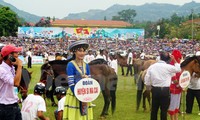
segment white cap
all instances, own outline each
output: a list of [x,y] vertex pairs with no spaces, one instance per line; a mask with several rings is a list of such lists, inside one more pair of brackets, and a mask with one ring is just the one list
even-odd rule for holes
[[200,51],[197,51],[196,54],[196,56],[200,56]]

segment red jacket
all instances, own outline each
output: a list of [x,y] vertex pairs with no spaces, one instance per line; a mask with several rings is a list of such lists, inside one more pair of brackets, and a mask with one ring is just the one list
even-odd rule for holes
[[[180,94],[182,91],[182,89],[179,84],[179,80],[181,73],[181,72],[177,73],[176,74],[176,75],[172,77],[171,82],[170,88],[170,92],[174,94]],[[169,63],[172,65],[174,65],[174,62]]]

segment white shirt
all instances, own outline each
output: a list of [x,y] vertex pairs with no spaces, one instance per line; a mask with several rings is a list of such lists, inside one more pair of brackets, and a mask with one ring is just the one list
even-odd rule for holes
[[200,78],[198,78],[194,76],[196,74],[194,73],[191,77],[190,83],[188,87],[189,88],[195,90],[200,90]]
[[32,57],[32,55],[31,51],[29,51],[25,54],[28,54],[26,55]]
[[117,75],[118,67],[117,59],[115,60],[110,61],[110,67],[113,68]]
[[147,70],[147,72],[145,76],[144,83],[144,84],[148,86],[151,85],[155,87],[169,87],[171,83],[171,77],[173,77],[177,72],[181,72],[180,64],[176,63],[175,64],[174,66],[166,63],[167,62],[162,61],[158,61],[158,62],[150,66]]
[[31,95],[28,95],[26,99],[22,102],[22,107],[21,112],[22,116],[22,120],[33,120],[38,118],[37,116],[37,112],[40,111],[46,112],[46,105],[44,99],[39,95],[29,94]]
[[95,59],[105,59],[103,60],[107,61],[106,58],[106,56],[104,55],[99,55],[101,54],[97,55]]
[[128,65],[129,63],[129,59],[131,58],[130,64],[132,65],[133,60],[133,56],[131,52],[128,54],[127,63]]
[[85,54],[84,61],[86,63],[88,63],[95,59],[94,55],[88,55],[90,54],[86,55]]
[[145,53],[141,53],[140,56],[141,59],[144,59],[145,57]]
[[62,97],[58,102],[58,111],[64,110],[64,107],[66,96]]

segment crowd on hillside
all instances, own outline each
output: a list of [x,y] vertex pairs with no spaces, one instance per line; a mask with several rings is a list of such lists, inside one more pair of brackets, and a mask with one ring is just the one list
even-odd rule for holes
[[[95,54],[99,49],[103,48],[107,49],[109,51],[114,51],[118,50],[122,51],[126,51],[129,49],[128,48],[133,50],[131,51],[135,54],[140,55],[142,50],[146,55],[152,55],[156,56],[158,55],[158,51],[161,50],[172,51],[173,49],[177,49],[181,51],[184,55],[193,54],[200,49],[199,45],[200,47],[200,41],[195,40],[175,39],[155,39],[147,38],[149,39],[144,39],[136,41],[136,40],[126,40],[120,41],[122,40],[106,40],[92,39],[88,40],[88,41],[90,45],[90,50],[91,48]],[[42,56],[46,54],[50,55],[54,55],[57,53],[63,54],[63,53],[67,54],[68,52],[68,48],[70,43],[75,41],[70,40],[68,41],[50,39],[19,39],[15,37],[2,37],[1,36],[0,41],[3,44],[13,44],[17,46],[22,46],[23,50],[22,55],[26,55],[24,54],[30,49],[28,48],[32,48],[33,55]]]

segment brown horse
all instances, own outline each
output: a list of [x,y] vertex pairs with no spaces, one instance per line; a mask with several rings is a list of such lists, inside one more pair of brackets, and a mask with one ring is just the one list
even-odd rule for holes
[[123,76],[124,74],[125,76],[124,72],[124,67],[127,67],[128,66],[127,61],[127,56],[122,56],[118,53],[116,53],[116,56],[115,56],[117,60],[118,64],[119,65],[120,65],[122,72],[121,70]]
[[[200,57],[194,56],[190,57],[189,57],[184,60],[181,64],[181,68],[182,70],[186,70],[190,72],[191,76],[194,72],[195,73],[199,76],[200,76]],[[147,98],[150,105],[150,91],[145,90],[145,92],[143,94],[143,107],[145,111],[146,109],[145,99]],[[140,79],[139,80],[141,84],[140,87],[143,91],[144,87],[144,83],[143,83],[146,72],[146,70],[142,72],[140,76]],[[138,95],[137,102],[137,110],[139,109],[139,105],[140,103],[139,98],[141,99],[140,95],[138,93],[137,97]]]
[[146,75],[146,72],[150,65],[151,65],[157,62],[156,60],[145,60],[147,61],[142,61],[139,63],[143,64],[139,66],[139,68],[137,72],[140,72],[136,74],[140,74],[138,75],[137,84],[137,105],[136,110],[140,109],[139,108],[140,102],[141,102],[142,94],[143,93],[143,107],[145,111],[146,109],[146,98],[148,99],[149,105],[150,103],[150,96],[149,91],[146,90],[143,92],[144,86],[144,82],[143,84],[145,73]]
[[[113,69],[112,68],[108,66],[106,61],[102,59],[99,59],[89,62],[90,70],[92,78],[96,79],[100,84],[102,92],[104,99],[104,106],[102,111],[101,116],[105,117],[108,113],[108,109],[111,101],[112,114],[113,113],[114,113],[116,106],[116,94],[117,80],[117,76]],[[44,64],[42,65],[41,70],[42,74],[41,75],[41,81],[46,81],[47,88],[50,88],[51,85],[52,89],[51,91],[50,89],[50,96],[52,103],[56,103],[55,102],[53,98],[53,93],[55,89],[56,86],[60,86],[68,87],[67,82],[66,68],[68,61],[55,60]]]

